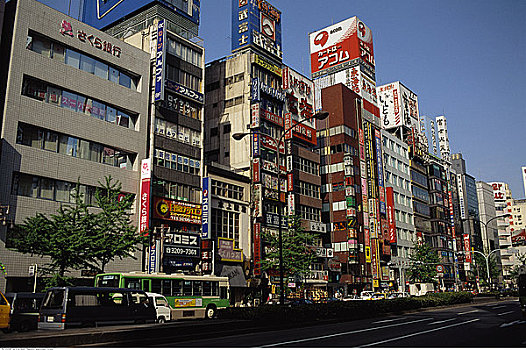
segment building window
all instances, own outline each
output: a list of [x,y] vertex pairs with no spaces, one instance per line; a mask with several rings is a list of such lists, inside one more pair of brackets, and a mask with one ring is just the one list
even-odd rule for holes
[[116,68],[112,67],[101,61],[66,47],[62,44],[30,31],[27,40],[26,48],[30,50],[45,56],[62,62],[73,67],[95,75],[104,79],[112,81],[131,89],[136,90],[140,78],[136,76],[132,76]]
[[200,132],[172,123],[156,117],[155,120],[155,133],[169,138],[177,140],[183,143],[189,144],[193,146],[200,147],[201,145],[201,136]]
[[200,197],[201,190],[198,188],[183,184],[172,182],[166,180],[158,179],[154,179],[152,187],[153,195],[170,199],[186,201],[194,203],[200,203],[201,195]]
[[154,153],[155,165],[186,173],[194,175],[200,175],[200,162],[199,160],[176,154],[164,150],[158,149],[154,149]]
[[102,102],[65,90],[59,88],[30,77],[24,76],[22,91],[23,95],[48,103],[50,103],[66,109],[85,114],[98,119],[127,128],[134,128],[138,118],[137,115],[132,115]]
[[240,226],[239,227],[240,222],[239,220],[240,214],[235,212],[220,210],[222,209],[212,208],[211,217],[211,231],[216,233],[217,237],[233,239],[235,249],[239,248]]
[[216,180],[212,180],[212,195],[217,196],[239,200],[243,200],[244,194],[244,188],[240,186],[233,184],[220,181]]
[[52,131],[19,122],[17,133],[17,144],[29,146],[34,148],[43,149],[52,152],[105,164],[125,169],[132,169],[136,154],[129,153],[93,142],[76,138],[68,135],[56,133]]

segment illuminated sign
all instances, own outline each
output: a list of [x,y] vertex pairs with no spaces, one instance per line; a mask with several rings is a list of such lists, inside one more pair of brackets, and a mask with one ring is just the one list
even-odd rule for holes
[[164,70],[164,59],[166,50],[165,49],[165,44],[166,38],[164,24],[165,24],[164,19],[160,19],[158,23],[157,36],[156,60],[155,69],[155,89],[154,100],[157,101],[164,99]]
[[282,75],[282,69],[276,65],[269,62],[260,56],[256,54],[254,54],[254,63],[271,72],[281,77]]
[[209,200],[209,189],[210,177],[203,177],[203,186],[202,190],[203,195],[202,204],[202,232],[201,237],[204,239],[210,239],[209,228],[210,203]]
[[201,216],[202,212],[200,204],[195,204],[181,201],[177,201],[161,198],[154,198],[154,213],[157,218],[173,221],[183,222],[187,223],[196,224],[201,224]]
[[146,159],[143,159],[141,163],[141,182],[140,203],[139,226],[139,232],[144,232],[148,230],[149,226],[150,199],[151,164],[150,158]]
[[165,82],[165,87],[169,90],[176,93],[202,104],[204,103],[204,95],[201,93],[188,88],[176,82],[166,79]]

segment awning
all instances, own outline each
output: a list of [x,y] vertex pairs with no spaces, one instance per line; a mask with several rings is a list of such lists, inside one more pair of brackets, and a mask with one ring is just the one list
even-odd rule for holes
[[241,266],[233,266],[218,264],[216,264],[216,275],[223,277],[229,277],[229,283],[231,287],[247,287],[247,284],[243,270]]

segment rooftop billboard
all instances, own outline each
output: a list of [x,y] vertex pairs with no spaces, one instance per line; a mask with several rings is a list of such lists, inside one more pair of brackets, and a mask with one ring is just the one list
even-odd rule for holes
[[98,29],[104,28],[141,9],[149,6],[153,3],[159,3],[170,9],[198,25],[200,16],[200,0],[177,0],[175,1],[161,0],[85,0],[82,21]]
[[349,61],[360,58],[374,69],[375,65],[372,32],[363,22],[356,17],[352,17],[343,21],[320,30],[309,34],[310,51],[311,59],[311,73],[315,73],[335,67]]

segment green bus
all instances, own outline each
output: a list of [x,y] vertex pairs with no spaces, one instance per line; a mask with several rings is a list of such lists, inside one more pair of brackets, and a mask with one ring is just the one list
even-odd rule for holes
[[228,277],[222,277],[207,275],[202,276],[178,274],[168,274],[160,273],[148,274],[141,272],[132,272],[128,273],[107,273],[95,275],[95,287],[111,287],[140,289],[146,292],[158,293],[164,295],[170,304],[171,310],[171,319],[202,318],[215,318],[218,309],[223,309],[229,306],[229,288]]

